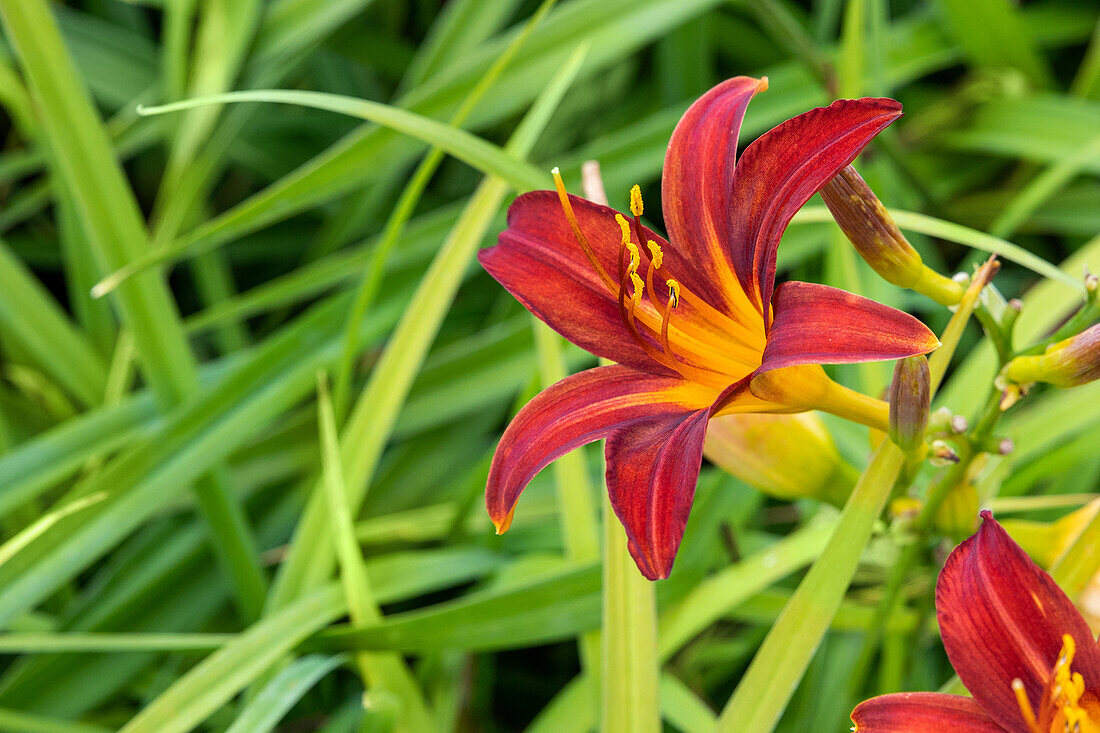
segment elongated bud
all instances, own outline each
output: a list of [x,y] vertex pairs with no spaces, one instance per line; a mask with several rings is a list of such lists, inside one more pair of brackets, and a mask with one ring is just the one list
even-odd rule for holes
[[920,255],[907,240],[885,208],[871,189],[851,166],[846,166],[820,190],[821,195],[837,223],[860,255],[879,275],[892,284],[918,291],[943,305],[953,305],[959,302],[964,291],[963,286],[925,266]]
[[1001,521],[1002,526],[1019,545],[1041,566],[1048,567],[1073,543],[1100,510],[1100,498],[1090,502],[1052,523],[1008,518]]
[[854,485],[855,471],[842,460],[824,423],[815,412],[794,414],[736,414],[713,418],[709,424],[704,449],[706,458],[739,479],[767,494],[781,499],[812,498],[842,505]]
[[1100,378],[1100,324],[1096,324],[1082,332],[1049,346],[1042,355],[1018,357],[1009,362],[1001,373],[1009,384],[1025,385],[1034,382],[1044,382],[1063,388],[1078,386]]
[[895,367],[889,402],[890,439],[905,451],[912,451],[918,448],[923,442],[928,423],[930,406],[930,373],[927,359],[922,355],[897,360]]

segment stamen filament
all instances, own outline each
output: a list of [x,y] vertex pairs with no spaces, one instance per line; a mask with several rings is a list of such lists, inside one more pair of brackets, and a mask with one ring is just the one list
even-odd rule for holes
[[678,359],[672,350],[668,334],[669,324],[672,311],[679,305],[679,293],[680,287],[678,282],[672,278],[666,281],[669,291],[669,295],[665,310],[662,318],[661,335],[662,346],[667,354],[674,359]]
[[1028,728],[1031,733],[1042,733],[1029,699],[1028,699],[1025,687],[1021,679],[1017,678],[1011,682],[1012,689],[1015,696],[1021,713]]
[[613,281],[598,260],[595,253],[582,231],[567,194],[559,169],[555,167],[551,172],[562,207],[577,242],[614,298],[618,294]]

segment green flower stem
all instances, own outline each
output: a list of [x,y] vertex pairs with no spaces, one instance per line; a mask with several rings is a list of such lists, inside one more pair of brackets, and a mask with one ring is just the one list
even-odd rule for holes
[[659,664],[657,652],[657,617],[653,583],[642,576],[628,551],[624,529],[614,514],[609,500],[605,500],[603,588],[602,657],[602,712],[601,731],[608,733],[627,731],[634,733],[657,733],[661,728],[659,701]]
[[716,729],[719,733],[767,733],[773,730],[842,602],[857,568],[860,556],[870,538],[875,522],[881,513],[905,461],[905,454],[892,443],[884,440],[857,483],[843,510],[839,523],[824,551],[811,568],[772,627],[719,719]]
[[[860,692],[879,648],[887,622],[901,611],[901,590],[904,580],[921,555],[924,547],[923,539],[932,527],[939,508],[949,494],[966,476],[973,459],[977,454],[971,447],[990,434],[1001,413],[997,394],[994,389],[987,401],[985,410],[974,428],[970,442],[961,444],[962,455],[959,462],[948,470],[928,491],[914,527],[917,537],[903,548],[892,568],[883,587],[883,593],[869,627],[863,639],[861,650],[850,675],[848,688],[854,697]],[[941,383],[947,367],[970,317],[980,305],[979,293],[995,271],[993,264],[986,263],[976,274],[941,336],[941,348],[935,352],[930,360],[931,390],[933,396]]]
[[[583,452],[577,451],[558,458],[552,465],[557,492],[566,555],[570,560],[582,563],[598,560],[600,553],[600,537],[594,490]],[[541,384],[545,388],[564,378],[567,372],[562,352],[562,338],[539,320],[532,318]],[[598,632],[589,632],[581,637],[579,647],[583,672],[594,678],[599,667],[600,641]]]

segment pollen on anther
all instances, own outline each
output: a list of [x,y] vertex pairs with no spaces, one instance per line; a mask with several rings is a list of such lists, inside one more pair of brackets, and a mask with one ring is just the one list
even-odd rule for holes
[[621,214],[615,213],[615,219],[620,228],[623,245],[630,244],[630,226],[626,219]]
[[631,296],[634,304],[636,305],[640,303],[644,286],[642,279],[635,272],[631,272],[630,275],[634,290]]
[[641,217],[644,209],[643,204],[642,197],[639,185],[635,184],[630,191],[630,209],[633,216],[637,217]]
[[647,244],[651,257],[652,264],[655,269],[661,269],[663,262],[663,252],[660,246],[652,240],[648,240]]
[[637,272],[640,262],[640,254],[636,245],[628,241],[625,244],[629,254],[628,272],[633,276]]
[[680,284],[674,279],[667,279],[666,284],[669,290],[669,305],[674,308],[678,306],[680,294]]

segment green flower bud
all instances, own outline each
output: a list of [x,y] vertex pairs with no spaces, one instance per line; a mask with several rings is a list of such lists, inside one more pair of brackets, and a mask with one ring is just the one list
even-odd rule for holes
[[1100,323],[1077,334],[1049,346],[1042,355],[1017,357],[1006,365],[1003,374],[1007,381],[1017,384],[1026,384],[1034,382],[1044,382],[1063,388],[1078,386],[1100,378]]
[[889,402],[890,439],[905,451],[913,451],[923,444],[929,418],[930,402],[930,373],[927,359],[922,355],[897,360],[895,367]]
[[954,305],[961,299],[964,289],[962,285],[937,273],[924,265],[920,255],[907,240],[875,194],[851,166],[847,166],[822,188],[820,193],[837,223],[860,255],[879,275],[892,284],[915,290],[944,305]]

